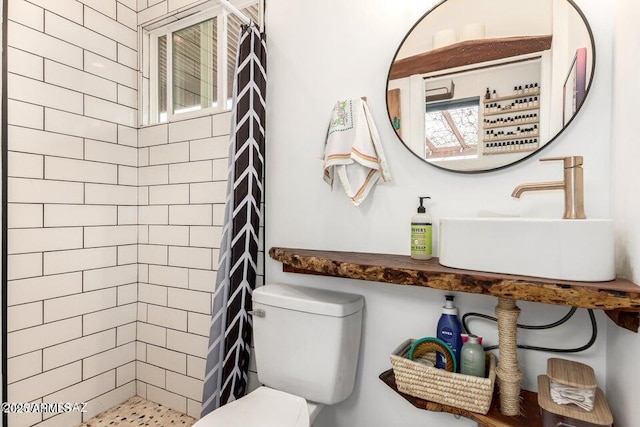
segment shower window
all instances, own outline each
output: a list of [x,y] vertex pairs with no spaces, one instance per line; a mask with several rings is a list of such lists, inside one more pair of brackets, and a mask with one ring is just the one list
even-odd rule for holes
[[217,19],[210,19],[172,33],[172,95],[172,106],[174,114],[208,108],[217,106],[217,51],[216,47]]
[[[193,116],[229,110],[231,105],[233,78],[239,30],[242,22],[218,6],[208,10],[196,13],[160,28],[155,28],[144,35],[149,37],[150,68],[149,79],[149,101],[143,99],[143,122],[147,124],[160,123]],[[256,22],[259,22],[258,4],[256,0],[234,2],[241,11]]]

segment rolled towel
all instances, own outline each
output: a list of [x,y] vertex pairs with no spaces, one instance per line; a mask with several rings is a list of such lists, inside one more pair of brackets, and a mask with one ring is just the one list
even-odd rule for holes
[[355,206],[360,205],[380,178],[385,182],[390,181],[391,177],[382,148],[380,137],[365,99],[349,99],[336,102],[334,107],[326,138],[324,154],[324,180],[333,188],[334,177],[337,175],[346,194]]

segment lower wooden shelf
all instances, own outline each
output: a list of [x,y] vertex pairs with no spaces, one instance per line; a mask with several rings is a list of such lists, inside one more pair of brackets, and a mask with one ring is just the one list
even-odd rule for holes
[[520,415],[516,417],[512,417],[501,414],[498,407],[499,403],[499,395],[496,387],[491,407],[488,413],[485,415],[472,412],[462,409],[433,402],[428,401],[399,392],[395,380],[393,370],[389,370],[380,374],[379,378],[388,386],[414,406],[420,409],[437,412],[445,412],[471,419],[477,422],[482,427],[543,427],[540,410],[538,403],[537,393],[524,390],[521,393],[521,405],[522,411]]

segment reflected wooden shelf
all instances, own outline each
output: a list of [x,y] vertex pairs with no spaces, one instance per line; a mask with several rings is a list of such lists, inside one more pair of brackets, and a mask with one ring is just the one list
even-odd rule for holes
[[510,100],[524,98],[539,96],[540,96],[540,92],[538,90],[537,92],[524,94],[517,95],[517,94],[489,99],[482,99],[485,104],[502,101],[506,100]]
[[519,153],[528,152],[532,152],[538,150],[537,146],[536,148],[520,149],[509,151],[485,152],[481,153],[484,155],[493,155],[508,154]]
[[541,52],[551,49],[552,35],[542,35],[540,36],[530,36],[469,40],[456,43],[395,61],[392,65],[389,78],[391,80],[407,77],[416,74],[423,74],[460,67],[486,63],[493,61]]
[[497,387],[492,402],[489,412],[485,415],[450,406],[428,401],[399,392],[394,377],[393,370],[389,370],[382,373],[379,377],[384,383],[415,407],[420,409],[437,412],[444,412],[463,417],[476,421],[482,427],[543,427],[540,410],[537,400],[537,393],[523,390],[521,393],[521,414],[516,417],[505,416],[499,412],[499,398]]
[[499,115],[508,114],[512,114],[526,111],[539,110],[540,106],[533,106],[535,107],[519,108],[511,109],[498,111],[496,112],[486,112],[484,113],[484,117]]
[[514,140],[528,139],[537,138],[540,136],[537,132],[536,134],[532,135],[516,136],[514,135],[495,138],[489,139],[483,139],[483,142],[486,143]]
[[620,278],[607,282],[584,282],[566,281],[456,269],[445,267],[439,264],[437,257],[427,261],[412,260],[409,256],[397,255],[299,249],[274,247],[269,250],[270,258],[283,263],[283,271],[288,272],[329,276],[388,283],[397,285],[420,286],[443,290],[488,295],[509,299],[575,307],[605,310],[608,316],[619,326],[637,332],[640,325],[638,314],[640,310],[640,287],[628,280]]
[[515,123],[505,124],[483,125],[483,130],[491,129],[496,128],[515,127],[530,124],[539,124],[539,120],[531,120],[527,121],[524,121]]

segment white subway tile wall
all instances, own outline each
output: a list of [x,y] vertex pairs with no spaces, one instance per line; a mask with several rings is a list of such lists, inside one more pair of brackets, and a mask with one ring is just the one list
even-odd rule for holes
[[8,329],[9,378],[8,401],[87,402],[88,413],[50,414],[11,414],[10,425],[74,426],[136,394],[136,329],[138,293],[137,238],[137,165],[137,32],[135,2],[124,0],[55,0],[12,0],[9,4],[9,95],[11,111],[9,119],[9,238]]
[[138,1],[138,25],[144,25],[168,13],[167,1],[166,0],[159,2],[152,0],[147,0],[143,1]]
[[[143,397],[199,418],[211,309],[211,298],[215,289],[218,250],[221,240],[226,193],[230,112],[216,115],[141,128],[139,135],[139,184],[138,213],[139,263],[137,349],[137,393]],[[148,16],[167,7],[167,1],[157,3],[137,2],[146,6],[141,12]],[[255,369],[251,372],[252,384],[257,384]]]
[[[9,401],[88,401],[87,414],[40,414],[10,415],[11,425],[76,425],[136,394],[198,418],[199,414],[211,309],[223,221],[226,190],[230,112],[137,129],[138,26],[199,1],[195,0],[12,0],[9,5],[9,207],[8,305]],[[251,384],[258,383],[252,367]]]

